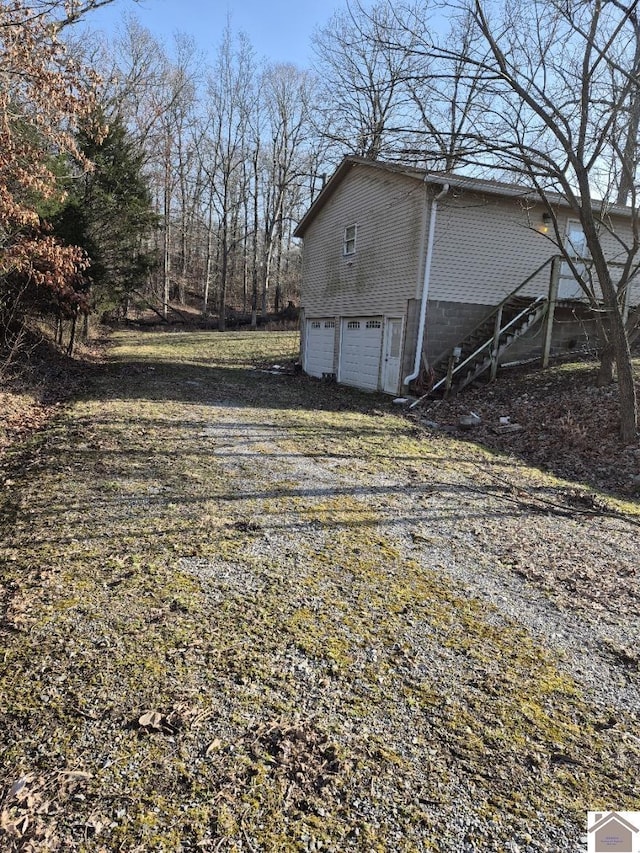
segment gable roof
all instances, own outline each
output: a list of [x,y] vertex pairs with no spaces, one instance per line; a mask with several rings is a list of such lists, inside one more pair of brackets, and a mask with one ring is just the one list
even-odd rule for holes
[[610,812],[605,814],[602,818],[597,821],[590,827],[589,832],[591,833],[601,828],[610,822],[615,821],[622,825],[633,833],[638,833],[640,830],[634,826],[628,821],[616,812]]
[[[435,187],[449,186],[457,189],[509,198],[521,198],[532,203],[541,203],[540,196],[534,188],[523,185],[473,177],[447,172],[430,171],[415,167],[349,155],[344,158],[329,179],[300,221],[294,232],[295,237],[302,238],[310,225],[348,174],[356,167],[363,167],[388,173],[402,175]],[[561,207],[570,207],[565,197],[558,193],[548,193],[548,200]],[[629,207],[617,205],[607,205],[607,213],[617,213],[629,216],[632,211]],[[600,206],[597,202],[596,209]]]

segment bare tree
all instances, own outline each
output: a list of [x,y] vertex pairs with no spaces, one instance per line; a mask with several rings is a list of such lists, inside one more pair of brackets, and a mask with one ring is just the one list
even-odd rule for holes
[[185,149],[195,97],[194,71],[193,67],[194,53],[193,41],[178,36],[176,40],[176,59],[165,63],[160,85],[155,96],[155,111],[158,116],[158,125],[153,135],[158,142],[156,151],[161,153],[163,229],[162,297],[163,313],[166,318],[172,292],[173,246],[174,200],[181,204],[176,219],[178,225],[178,259],[179,299],[184,303],[184,287],[186,256],[186,235],[187,175],[189,168],[186,158]]
[[[478,144],[473,132],[491,101],[483,73],[476,65],[466,60],[477,38],[469,14],[451,18],[447,42],[459,45],[458,54],[435,59],[415,51],[416,47],[425,36],[425,29],[415,18],[406,20],[402,51],[414,56],[401,85],[408,91],[415,117],[409,117],[407,130],[400,138],[407,137],[408,141],[399,143],[397,155],[404,160],[408,159],[429,169],[448,172],[462,166],[478,153]],[[385,41],[389,50],[395,34],[402,30],[396,17],[393,27],[377,25],[376,37]]]
[[180,300],[184,301],[188,245],[189,221],[194,214],[192,173],[195,161],[192,136],[199,69],[199,58],[192,39],[180,34],[175,34],[172,59],[161,43],[133,17],[128,17],[115,45],[113,65],[109,71],[110,89],[106,94],[114,109],[146,152],[145,169],[156,197],[156,207],[162,222],[158,251],[161,258],[159,292],[163,317],[167,317],[173,282],[177,280]]
[[[636,438],[637,421],[635,389],[626,318],[628,288],[637,271],[640,240],[637,194],[638,149],[636,116],[640,81],[640,54],[635,2],[628,6],[609,0],[586,3],[545,0],[489,6],[477,0],[446,7],[451,18],[467,21],[465,39],[437,39],[426,32],[427,8],[421,3],[396,9],[397,20],[405,29],[405,38],[396,42],[399,53],[412,44],[414,74],[424,63],[413,90],[419,92],[420,73],[431,80],[435,72],[440,79],[456,86],[456,99],[468,104],[474,87],[481,87],[483,107],[460,132],[442,125],[435,129],[440,139],[458,137],[459,163],[513,178],[536,189],[555,227],[551,236],[594,308],[604,316],[602,327],[617,368],[620,397],[621,435],[626,442]],[[582,226],[587,252],[578,264],[572,247],[567,245],[558,221],[558,199],[564,200]],[[613,229],[609,214],[626,197],[630,204],[623,212],[629,225],[624,234]],[[613,241],[616,245],[616,275],[612,274],[611,255],[605,247]],[[393,49],[393,38],[386,37],[385,48]]]
[[199,295],[203,314],[216,313],[221,329],[231,308],[251,309],[254,327],[259,315],[282,307],[285,297],[284,284],[290,280],[298,250],[291,237],[293,223],[319,184],[317,176],[324,158],[311,121],[315,101],[314,76],[290,66],[258,67],[246,36],[236,36],[226,27],[214,62],[201,77],[198,58],[188,40],[179,36],[171,53],[133,18],[129,18],[116,45],[114,66],[104,75],[112,81],[107,96],[147,153],[145,168],[155,194],[156,206],[162,225],[156,236],[160,268],[157,292],[167,315],[169,299],[177,290],[181,300],[188,292]]
[[312,82],[309,73],[301,71],[291,65],[279,65],[268,68],[263,78],[262,90],[266,107],[269,144],[265,145],[264,155],[263,220],[264,236],[263,249],[262,310],[263,318],[267,315],[269,291],[275,271],[274,311],[278,312],[281,307],[280,263],[282,258],[283,240],[290,229],[291,207],[299,193],[300,178],[309,172],[312,163],[310,142],[312,132],[310,103]]
[[[196,127],[198,59],[193,40],[183,35],[175,35],[176,60],[171,66],[168,77],[170,82],[168,105],[164,121],[167,142],[173,150],[169,150],[167,160],[173,170],[177,210],[177,215],[173,215],[177,226],[177,239],[174,251],[177,256],[175,279],[179,304],[185,304],[191,252],[191,236],[194,232],[195,210],[200,201],[201,176],[198,172],[194,135]],[[171,216],[171,211],[167,211],[167,216]]]
[[340,155],[349,153],[373,159],[389,154],[397,149],[397,130],[404,126],[403,115],[409,100],[407,90],[401,85],[408,73],[414,52],[404,39],[396,37],[397,20],[389,4],[382,2],[367,11],[356,5],[333,15],[328,24],[314,33],[313,42],[316,59],[315,68],[321,84],[318,132],[336,147]]
[[217,217],[219,263],[217,296],[219,329],[224,331],[226,320],[226,301],[232,261],[232,254],[238,242],[237,211],[246,191],[246,171],[244,167],[248,153],[249,121],[256,94],[256,71],[252,48],[243,36],[233,39],[228,27],[220,45],[216,64],[210,73],[207,89],[208,108],[206,134],[207,144],[201,147],[201,162],[206,175]]

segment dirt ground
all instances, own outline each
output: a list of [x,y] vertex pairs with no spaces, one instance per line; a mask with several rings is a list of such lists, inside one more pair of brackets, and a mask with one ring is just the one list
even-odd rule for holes
[[513,454],[531,464],[565,478],[613,494],[635,496],[640,494],[640,446],[636,443],[625,447],[620,441],[617,390],[615,385],[601,388],[596,387],[597,367],[591,360],[556,365],[545,371],[538,370],[535,365],[504,369],[496,382],[489,384],[480,382],[448,400],[427,400],[416,410],[422,418],[455,435],[463,436],[459,426],[460,418],[471,413],[479,414],[481,421],[467,435],[468,439],[502,452]]
[[[61,401],[44,395],[46,384],[5,388],[4,448],[0,457],[0,661],[0,849],[12,853],[31,851],[237,851],[377,851],[554,853],[584,849],[587,810],[638,810],[640,686],[639,509],[632,487],[634,448],[621,448],[610,433],[616,413],[605,406],[598,417],[608,427],[598,445],[578,417],[587,386],[564,366],[544,376],[483,390],[408,416],[391,401],[270,368],[294,358],[298,340],[292,333],[118,333],[114,334],[104,359],[87,363]],[[456,419],[470,408],[483,418],[474,432],[459,432]],[[554,455],[563,431],[576,439],[570,451]],[[499,431],[501,416],[523,429]]]

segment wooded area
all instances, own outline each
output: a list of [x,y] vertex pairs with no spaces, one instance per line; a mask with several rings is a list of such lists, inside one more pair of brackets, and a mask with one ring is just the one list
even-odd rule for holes
[[[136,303],[167,319],[170,304],[185,305],[222,329],[240,317],[252,325],[297,304],[301,253],[292,236],[295,224],[322,187],[324,177],[345,153],[510,180],[536,188],[554,225],[548,235],[571,266],[602,322],[602,381],[610,381],[614,364],[620,386],[622,433],[627,441],[636,435],[636,404],[629,345],[637,330],[637,312],[628,309],[628,284],[637,273],[640,242],[637,209],[640,37],[636,3],[604,2],[489,5],[474,1],[432,7],[426,2],[347,6],[314,34],[315,66],[312,70],[260,62],[247,38],[230,30],[211,35],[216,55],[207,63],[187,35],[176,35],[172,45],[162,44],[132,16],[110,43],[76,34],[74,25],[106,0],[92,0],[69,7],[59,1],[24,0],[0,6],[3,86],[0,102],[1,281],[0,322],[8,351],[17,345],[24,316],[49,316],[56,320],[58,340],[72,352],[78,319],[90,313],[118,320]],[[566,197],[584,232],[589,264],[582,264],[558,227],[553,193]],[[613,280],[599,238],[610,228],[607,213],[615,204],[628,206],[630,236],[615,235],[621,250]]]
[[300,251],[292,242],[293,226],[320,186],[319,165],[325,155],[311,122],[312,76],[291,66],[260,66],[246,38],[227,32],[213,36],[219,43],[214,65],[206,67],[188,36],[177,36],[169,49],[131,17],[113,43],[77,38],[72,24],[98,4],[92,2],[68,15],[62,2],[40,6],[28,3],[2,6],[3,66],[8,85],[2,99],[2,310],[0,319],[6,347],[16,346],[16,331],[25,315],[55,317],[60,343],[66,322],[71,352],[77,317],[93,312],[111,319],[123,318],[134,302],[166,318],[170,302],[196,307],[204,319],[213,316],[222,330],[229,315],[252,314],[252,324],[297,303]]

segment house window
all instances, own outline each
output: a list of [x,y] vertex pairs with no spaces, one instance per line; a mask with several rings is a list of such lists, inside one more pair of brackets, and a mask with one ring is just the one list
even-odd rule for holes
[[383,326],[380,320],[368,320],[366,323],[366,329],[379,329]]
[[587,258],[588,252],[585,235],[581,223],[575,220],[568,220],[565,241],[565,248],[570,256],[580,259]]
[[311,328],[314,329],[320,329],[321,327],[321,323],[318,321],[315,321],[311,322]]
[[360,327],[360,322],[356,320],[354,321],[348,321],[347,325],[347,329],[351,330],[352,329],[359,329]]
[[329,329],[335,328],[335,321],[331,320],[325,321],[324,328]]
[[344,232],[343,253],[345,256],[355,254],[356,248],[357,225],[356,224],[345,227]]

